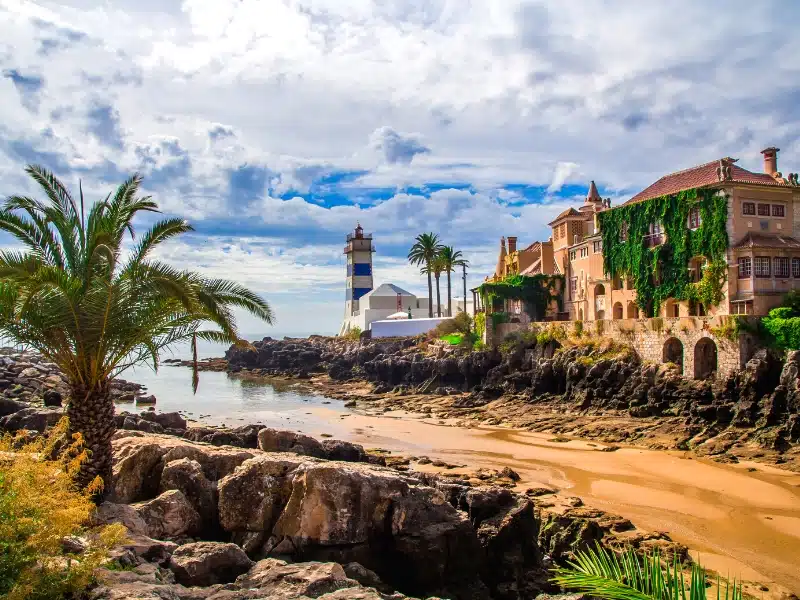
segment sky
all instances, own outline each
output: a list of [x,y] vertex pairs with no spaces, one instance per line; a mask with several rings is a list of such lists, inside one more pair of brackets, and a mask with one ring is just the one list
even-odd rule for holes
[[158,257],[176,266],[242,282],[262,294],[273,305],[278,321],[272,329],[242,315],[242,332],[336,333],[344,313],[344,238],[359,223],[375,236],[375,283],[390,282],[425,296],[426,280],[404,259],[416,234],[433,231],[471,261],[468,283],[471,288],[493,270],[501,236],[517,235],[521,246],[550,236],[547,224],[560,211],[583,200],[591,179],[615,206],[669,172],[732,155],[745,168],[761,170],[761,148],[779,146],[779,170],[800,171],[800,68],[799,3],[778,1],[672,2],[480,0],[71,0],[0,0],[0,196],[34,193],[23,167],[34,162],[51,169],[72,189],[80,182],[87,198],[100,199],[136,170],[165,214],[186,217],[197,231],[160,248]]

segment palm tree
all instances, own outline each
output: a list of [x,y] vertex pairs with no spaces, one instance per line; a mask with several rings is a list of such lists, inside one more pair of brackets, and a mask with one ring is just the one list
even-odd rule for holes
[[[242,309],[270,324],[274,319],[270,306],[255,293],[238,284],[177,269],[149,257],[160,243],[193,230],[187,222],[176,217],[160,220],[138,238],[138,242],[126,249],[126,234],[134,239],[133,219],[138,213],[159,212],[155,202],[138,194],[141,179],[138,173],[120,185],[115,192],[86,210],[82,188],[76,201],[54,175],[38,165],[25,168],[47,197],[44,201],[24,196],[12,196],[0,207],[0,229],[11,234],[25,247],[25,251],[0,250],[0,335],[41,352],[43,357],[59,366],[69,383],[70,395],[67,411],[70,433],[80,433],[91,454],[78,474],[76,483],[83,488],[111,482],[111,438],[114,431],[114,405],[109,394],[110,381],[128,367],[147,362],[157,369],[161,350],[180,341],[190,340],[194,365],[192,383],[197,390],[197,339],[242,345],[232,308]],[[202,327],[208,325],[217,326],[213,331]]]
[[[444,246],[439,253],[439,257],[442,261],[444,266],[443,270],[447,273],[447,296],[448,316],[452,316],[451,285],[451,274],[458,266],[468,266],[468,261],[464,259],[461,251],[457,251],[451,246]],[[465,313],[466,311],[466,296],[465,298]]]
[[429,317],[433,317],[432,291],[431,268],[430,270],[431,262],[436,258],[442,247],[437,234],[431,233],[420,234],[415,238],[415,242],[408,253],[408,259],[413,265],[423,265],[423,272],[427,272],[428,278]]
[[421,273],[427,273],[430,280],[430,274],[433,273],[435,280],[437,307],[437,317],[441,317],[440,286],[440,277],[445,268],[445,264],[440,254],[436,254],[438,255],[426,266],[421,269]]
[[[596,549],[578,550],[574,562],[569,562],[567,567],[556,567],[554,581],[566,589],[578,591],[592,597],[608,600],[707,600],[707,578],[705,570],[696,562],[692,562],[688,588],[677,557],[673,556],[672,564],[663,565],[660,553],[656,550],[641,557],[630,547],[619,555],[597,544]],[[724,599],[729,600],[742,600],[742,585],[734,580],[732,585],[724,580]],[[717,577],[717,598],[721,600],[723,582]]]

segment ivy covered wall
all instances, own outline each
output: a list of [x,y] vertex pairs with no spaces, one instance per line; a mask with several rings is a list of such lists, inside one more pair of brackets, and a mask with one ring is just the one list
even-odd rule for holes
[[[637,293],[637,304],[648,316],[657,315],[661,304],[668,298],[699,301],[708,306],[719,304],[722,298],[722,288],[727,275],[726,254],[728,239],[726,228],[728,199],[713,189],[692,189],[616,208],[598,214],[603,246],[604,270],[609,276],[630,278]],[[692,283],[688,269],[692,257],[706,257],[709,263],[700,282]],[[660,222],[667,240],[661,245],[648,249],[645,236],[649,235],[651,223]],[[699,209],[701,226],[693,231],[688,228],[689,211],[696,205]],[[623,241],[623,229],[627,230],[627,238]]]
[[494,283],[486,282],[478,287],[478,291],[484,301],[484,305],[489,308],[493,308],[495,300],[508,299],[522,301],[524,309],[532,321],[539,321],[545,317],[547,309],[554,300],[557,304],[560,310],[562,306],[562,294],[564,279],[563,275],[552,275],[538,274],[533,276],[511,275],[501,281]]

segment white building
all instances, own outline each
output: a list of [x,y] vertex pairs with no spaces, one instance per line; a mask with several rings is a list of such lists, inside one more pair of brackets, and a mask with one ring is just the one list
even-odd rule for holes
[[[419,298],[413,294],[391,283],[384,283],[363,295],[355,302],[356,307],[350,315],[346,314],[340,330],[340,336],[357,327],[362,331],[368,330],[372,322],[382,320],[398,312],[411,313],[411,317],[416,319],[429,317],[427,298]],[[445,314],[446,307],[442,307],[442,314]],[[434,314],[436,314],[436,308],[434,304]]]

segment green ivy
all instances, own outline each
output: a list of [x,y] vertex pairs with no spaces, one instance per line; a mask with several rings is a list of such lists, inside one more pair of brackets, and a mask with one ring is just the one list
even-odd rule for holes
[[474,330],[478,337],[482,338],[485,331],[486,319],[486,313],[479,313],[474,316]]
[[[727,198],[713,189],[690,189],[676,194],[663,196],[637,203],[625,205],[598,214],[603,243],[604,271],[612,277],[627,277],[632,280],[640,309],[649,315],[657,314],[661,304],[668,298],[702,301],[710,306],[720,303],[726,269],[725,265],[728,240],[726,228],[727,214]],[[706,257],[711,264],[704,274],[703,281],[693,284],[690,280],[688,270],[690,259],[701,256]],[[654,248],[645,247],[645,236],[649,234],[649,225],[660,221],[666,242]],[[695,205],[699,207],[702,225],[694,231],[687,229],[689,210]],[[627,241],[621,239],[623,224],[627,224]]]
[[768,315],[761,320],[761,325],[766,332],[772,345],[785,350],[796,350],[800,349],[800,318],[791,307],[780,307],[770,311]]
[[533,276],[511,275],[501,281],[493,283],[487,282],[478,287],[478,291],[484,301],[485,306],[493,307],[496,299],[521,300],[525,310],[532,321],[538,321],[544,318],[546,312],[552,301],[556,301],[560,311],[562,307],[562,300],[561,291],[563,287],[564,279],[563,275],[552,275],[538,274]]

